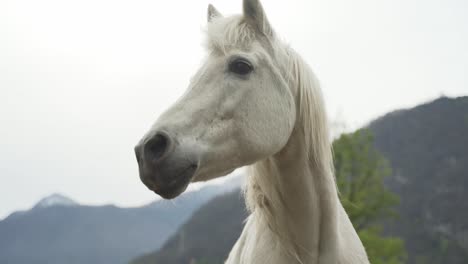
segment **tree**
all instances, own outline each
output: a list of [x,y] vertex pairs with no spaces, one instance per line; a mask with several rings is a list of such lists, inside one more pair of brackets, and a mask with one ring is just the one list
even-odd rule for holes
[[367,130],[359,130],[356,132],[342,135],[334,141],[333,145],[336,176],[338,187],[340,191],[340,199],[366,249],[371,263],[374,264],[393,264],[404,263],[406,257],[406,253],[404,249],[404,244],[401,239],[392,237],[384,237],[382,234],[382,224],[386,219],[396,217],[396,211],[392,208],[399,203],[398,197],[386,189],[383,184],[383,179],[391,173],[387,160],[373,147],[373,139],[371,133]]

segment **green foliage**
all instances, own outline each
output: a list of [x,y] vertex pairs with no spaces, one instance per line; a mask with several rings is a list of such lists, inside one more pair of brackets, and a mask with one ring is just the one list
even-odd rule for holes
[[365,130],[361,130],[354,133],[341,135],[333,144],[337,182],[340,192],[340,197],[343,205],[359,235],[367,251],[371,263],[376,264],[393,264],[404,263],[406,256],[403,242],[400,238],[383,237],[381,225],[383,220],[396,217],[396,211],[392,208],[400,202],[397,196],[385,189],[383,182],[384,177],[390,175],[391,171],[388,163],[382,155],[375,150],[372,143],[373,139],[369,131]]
[[378,226],[373,226],[373,227],[362,229],[358,231],[358,234],[366,248],[369,257],[372,264],[395,264],[404,263],[406,256],[403,245],[403,241],[399,238],[389,237],[385,237],[381,235],[381,230]]

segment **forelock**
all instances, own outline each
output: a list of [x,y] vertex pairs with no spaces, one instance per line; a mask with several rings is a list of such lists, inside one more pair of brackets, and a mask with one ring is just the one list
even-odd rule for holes
[[206,33],[207,35],[206,46],[208,50],[218,50],[224,53],[232,49],[243,49],[249,46],[255,40],[256,36],[254,28],[246,22],[242,16],[238,15],[239,16],[223,17],[214,19],[208,24]]

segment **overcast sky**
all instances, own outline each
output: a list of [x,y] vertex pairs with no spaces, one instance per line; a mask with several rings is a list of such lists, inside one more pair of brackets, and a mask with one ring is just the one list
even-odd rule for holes
[[[42,197],[58,191],[81,203],[92,204],[113,203],[124,206],[140,205],[156,197],[139,182],[133,146],[162,111],[182,93],[203,57],[202,41],[208,1],[104,0],[29,0],[1,0],[0,5],[0,219],[14,210],[29,208]],[[331,118],[347,124],[351,128],[356,128],[391,110],[414,106],[442,95],[455,96],[468,95],[468,0],[385,0],[298,0],[280,1],[264,0],[264,5],[270,20],[277,32],[308,61],[321,81]],[[213,4],[224,14],[240,13],[241,0],[211,0]]]

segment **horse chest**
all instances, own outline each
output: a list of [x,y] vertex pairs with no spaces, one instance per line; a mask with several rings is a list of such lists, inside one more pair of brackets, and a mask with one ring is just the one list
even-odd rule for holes
[[255,225],[255,219],[251,216],[245,225],[243,232],[230,253],[228,258],[224,264],[275,264],[294,263],[295,260],[285,252],[275,234],[269,229],[267,227]]

